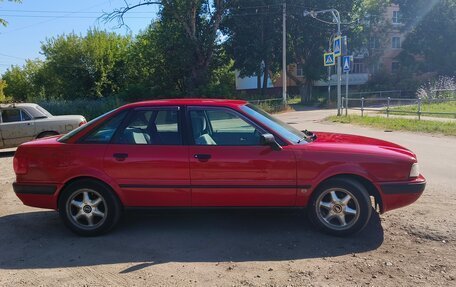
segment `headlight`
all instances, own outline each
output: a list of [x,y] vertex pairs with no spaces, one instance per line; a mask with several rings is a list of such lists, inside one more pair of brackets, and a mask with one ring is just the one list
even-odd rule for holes
[[414,178],[414,177],[418,177],[420,173],[419,168],[419,167],[418,163],[414,163],[411,168],[410,174],[409,177]]

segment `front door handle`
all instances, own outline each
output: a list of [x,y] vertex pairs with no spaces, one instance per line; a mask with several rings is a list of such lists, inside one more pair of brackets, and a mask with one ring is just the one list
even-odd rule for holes
[[128,156],[128,154],[124,153],[114,153],[113,156],[117,161],[124,161]]
[[209,154],[195,154],[194,157],[195,158],[199,160],[200,161],[208,161],[211,157],[211,155]]

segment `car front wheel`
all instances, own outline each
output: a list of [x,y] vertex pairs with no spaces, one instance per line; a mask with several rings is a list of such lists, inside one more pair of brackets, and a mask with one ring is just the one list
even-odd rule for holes
[[372,211],[369,195],[363,185],[356,181],[345,178],[337,178],[328,180],[318,187],[312,196],[311,203],[308,210],[308,214],[311,221],[316,227],[323,231],[332,235],[343,236],[353,234],[362,230],[368,224]]
[[92,180],[83,180],[72,183],[64,190],[59,202],[59,213],[66,226],[76,233],[83,236],[94,236],[103,234],[107,232],[115,226],[119,219],[121,210],[119,201],[112,191],[103,184]]

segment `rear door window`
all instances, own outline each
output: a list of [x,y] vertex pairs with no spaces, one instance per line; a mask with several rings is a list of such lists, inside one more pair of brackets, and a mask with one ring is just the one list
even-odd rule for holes
[[113,142],[117,144],[144,145],[182,145],[182,138],[179,126],[179,112],[177,108],[155,108],[153,109],[142,109],[134,111],[132,113],[116,136]]

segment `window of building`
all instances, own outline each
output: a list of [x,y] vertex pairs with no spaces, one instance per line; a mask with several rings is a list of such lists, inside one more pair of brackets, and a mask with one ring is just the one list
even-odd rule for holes
[[303,65],[301,64],[297,64],[296,73],[297,76],[302,77],[304,76],[303,71]]
[[358,60],[357,62],[356,58],[353,63],[353,72],[351,73],[364,73],[364,63]]
[[400,12],[398,11],[393,11],[392,22],[394,24],[400,24]]
[[372,49],[376,49],[380,48],[379,42],[378,38],[374,37],[371,37],[369,41],[370,48]]
[[391,69],[392,73],[397,73],[399,70],[400,65],[399,62],[396,61],[392,62],[392,64]]
[[392,37],[392,48],[397,49],[401,48],[401,41],[400,37],[394,36],[396,37]]

